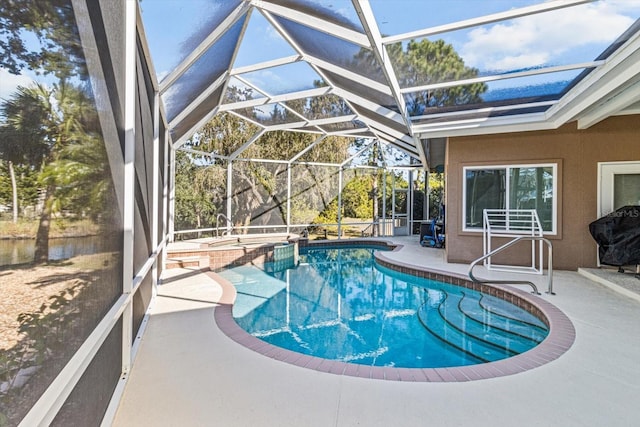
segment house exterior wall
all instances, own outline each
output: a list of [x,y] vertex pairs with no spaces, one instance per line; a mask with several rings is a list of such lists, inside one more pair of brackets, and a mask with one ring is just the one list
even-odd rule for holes
[[[557,235],[546,236],[553,242],[554,268],[572,270],[581,267],[594,267],[597,263],[597,251],[595,242],[589,234],[588,225],[597,218],[598,181],[597,162],[631,161],[640,160],[640,115],[629,115],[610,118],[586,130],[578,130],[576,121],[554,130],[450,138],[447,145],[446,182],[447,211],[447,261],[468,263],[482,255],[482,232],[462,231],[463,211],[463,170],[465,166],[541,163],[558,163],[558,204]],[[530,256],[522,251],[511,251],[496,262],[530,263]]]

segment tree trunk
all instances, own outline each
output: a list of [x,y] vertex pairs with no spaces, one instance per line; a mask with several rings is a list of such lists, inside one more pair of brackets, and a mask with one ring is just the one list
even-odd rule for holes
[[17,223],[18,217],[18,202],[17,185],[13,163],[9,160],[8,165],[11,182],[12,187],[13,205],[13,223]]
[[43,210],[40,219],[36,236],[34,262],[37,263],[45,263],[48,261],[49,243],[49,235],[53,201],[53,187],[47,187],[46,190]]

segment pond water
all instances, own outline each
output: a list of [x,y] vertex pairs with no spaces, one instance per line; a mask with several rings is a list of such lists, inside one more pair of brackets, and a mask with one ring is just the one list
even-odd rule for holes
[[[104,237],[98,236],[90,236],[86,237],[54,238],[49,240],[49,257],[49,261],[67,259],[77,255],[92,254],[104,251],[106,244]],[[0,239],[0,266],[27,263],[33,260],[35,249],[35,239]]]

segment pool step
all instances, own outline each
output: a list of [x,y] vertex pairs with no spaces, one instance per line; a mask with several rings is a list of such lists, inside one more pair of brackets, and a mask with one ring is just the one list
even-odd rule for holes
[[[515,334],[506,329],[494,326],[494,320],[498,316],[494,314],[490,315],[485,315],[484,318],[477,319],[467,316],[461,309],[461,305],[463,301],[467,301],[467,304],[474,304],[479,307],[479,299],[461,292],[460,294],[453,293],[449,293],[447,299],[437,308],[444,321],[448,324],[464,333],[491,345],[493,345],[511,355],[519,354],[528,350],[539,342],[526,337]],[[503,320],[501,317],[496,320]]]
[[[494,297],[483,295],[480,299],[464,298],[459,302],[459,310],[468,318],[472,319],[477,322],[482,322],[489,321],[492,328],[505,331],[509,333],[526,339],[534,343],[541,343],[546,337],[549,331],[543,323],[532,315],[529,318],[525,313],[523,319],[515,319],[515,314],[504,310],[501,306],[505,305],[492,300]],[[521,312],[519,317],[523,317]]]
[[198,256],[169,256],[166,260],[165,268],[169,269],[172,268],[186,268],[190,267],[203,268],[208,268],[209,264],[209,260],[208,257]]
[[[523,321],[507,316],[503,308],[504,304],[497,301],[485,300],[485,307],[481,303],[486,296],[475,297],[462,292],[460,294],[443,292],[443,298],[436,306],[425,304],[418,310],[418,317],[423,326],[432,334],[445,343],[478,359],[479,362],[487,362],[512,356],[527,351],[543,340],[547,332],[540,326]],[[507,313],[514,317],[516,313]],[[491,311],[486,307],[492,307]]]
[[[434,307],[424,304],[418,311],[418,318],[422,325],[433,335],[445,343],[467,354],[476,358],[478,363],[498,360],[512,355],[513,354],[490,343],[462,332],[458,329],[453,327],[443,320],[439,307]],[[445,304],[448,297],[445,293],[445,297],[440,305]]]

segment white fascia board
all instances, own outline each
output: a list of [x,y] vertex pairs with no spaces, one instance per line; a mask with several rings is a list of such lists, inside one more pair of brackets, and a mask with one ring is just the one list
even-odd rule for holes
[[578,120],[578,129],[586,129],[613,115],[617,115],[621,112],[640,101],[640,81],[638,81],[627,87],[622,91],[609,98],[604,100],[588,112],[580,116]]
[[343,77],[370,88],[387,95],[392,96],[391,89],[385,84],[371,79],[363,75],[355,73],[344,68],[316,57],[309,55],[305,55],[303,59],[311,64],[328,70]]
[[221,36],[247,12],[250,6],[247,2],[241,2],[238,7],[227,16],[220,25],[217,26],[184,60],[160,82],[160,92],[163,93],[199,59]]
[[556,66],[518,72],[505,73],[474,78],[433,84],[403,88],[399,91],[404,94],[428,90],[433,90],[478,83],[482,83],[501,80],[538,75],[584,68],[592,68],[603,65],[607,61],[602,60],[558,66]]
[[362,47],[370,48],[367,37],[363,34],[358,32],[333,23],[288,7],[278,5],[273,3],[261,1],[251,1],[254,6],[262,10],[267,11],[316,30],[347,41]]
[[517,117],[495,118],[484,118],[464,120],[442,123],[422,125],[414,125],[414,134],[422,139],[427,138],[443,138],[450,137],[495,134],[555,129],[557,127],[552,123],[547,121],[545,113],[531,113],[515,116]]
[[556,0],[544,2],[536,5],[514,9],[507,11],[461,21],[397,35],[383,38],[382,42],[386,45],[413,39],[418,39],[433,35],[501,21],[550,11],[563,8],[575,6],[596,1],[597,0]]
[[[468,110],[464,110],[440,113],[435,113],[426,115],[414,116],[412,118],[412,123],[421,119],[428,119],[448,117],[456,117],[481,113],[488,113],[496,111],[503,111],[526,108],[533,108],[541,106],[554,105],[558,103],[558,100],[552,100],[548,101],[544,101],[521,104],[510,104],[512,105],[486,107]],[[412,124],[412,126],[419,126],[419,124]],[[517,118],[517,115],[513,116]]]
[[636,33],[620,48],[607,59],[605,64],[594,70],[577,84],[554,106],[547,110],[547,117],[555,123],[556,127],[576,118],[590,107],[634,79],[640,72],[640,33]]
[[233,68],[230,73],[233,77],[241,74],[253,72],[260,70],[265,69],[286,65],[300,61],[303,57],[300,55],[292,55],[290,56],[284,57],[272,60],[262,62],[246,66],[241,67]]
[[217,79],[204,91],[186,107],[169,123],[170,128],[174,128],[185,118],[192,112],[214,92],[224,83],[227,78],[227,72],[225,72]]

